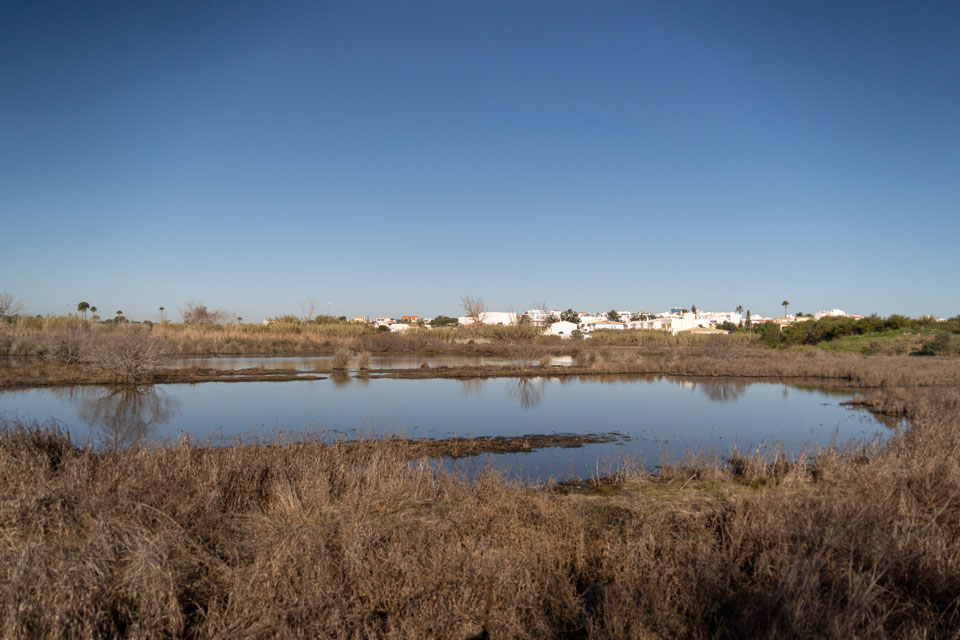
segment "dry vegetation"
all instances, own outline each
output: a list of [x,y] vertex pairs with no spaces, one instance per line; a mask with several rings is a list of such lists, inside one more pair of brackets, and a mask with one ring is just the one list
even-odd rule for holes
[[[369,334],[341,324],[297,332],[286,328],[98,325],[48,318],[39,327],[6,325],[0,332],[0,354],[36,356],[12,359],[0,369],[0,388],[36,384],[93,384],[108,381],[168,381],[163,377],[201,374],[156,370],[160,356],[205,353],[333,353],[334,378],[353,362],[363,375],[429,376],[653,374],[830,380],[862,391],[856,402],[895,420],[907,417],[911,426],[884,445],[866,444],[822,452],[801,462],[730,452],[725,459],[695,458],[664,465],[656,475],[625,467],[613,477],[564,486],[526,487],[486,473],[470,484],[417,458],[439,454],[434,444],[405,441],[250,445],[216,448],[183,441],[169,447],[102,453],[77,449],[54,428],[8,424],[0,438],[0,636],[5,637],[344,637],[536,638],[759,637],[958,637],[960,613],[960,358],[825,353],[815,348],[776,352],[743,337],[638,335],[630,346],[578,343],[450,331]],[[371,352],[430,352],[498,354],[511,363],[502,367],[368,371]],[[209,379],[291,379],[296,371],[209,372]],[[504,443],[457,443],[457,456]],[[549,355],[572,354],[573,367],[549,367]]]
[[[818,378],[848,381],[863,386],[960,384],[951,356],[908,357],[873,353],[829,353],[813,346],[774,351],[749,335],[672,335],[662,332],[630,332],[630,346],[607,345],[601,338],[582,342],[533,337],[528,326],[478,327],[473,332],[460,329],[412,330],[401,334],[371,333],[355,325],[234,326],[96,324],[69,317],[38,319],[32,324],[0,324],[0,355],[19,356],[0,359],[0,389],[44,385],[217,381],[237,378],[234,374],[182,369],[174,373],[162,367],[165,358],[189,354],[310,353],[333,355],[329,363],[320,363],[322,372],[356,369],[372,374],[411,377],[472,377],[496,375],[570,375],[629,374],[717,376],[752,378]],[[371,356],[392,353],[487,355],[502,358],[510,363],[499,367],[436,367],[405,371],[378,372],[371,365]],[[574,367],[549,367],[551,356],[573,355]],[[290,379],[297,374],[253,374],[249,379]],[[496,333],[510,329],[510,335]]]
[[[882,447],[870,445],[827,451],[799,464],[766,457],[733,455],[726,463],[695,458],[665,467],[658,476],[625,469],[614,478],[572,486],[524,487],[487,473],[470,485],[426,463],[408,460],[424,453],[391,443],[247,445],[213,449],[184,441],[168,447],[103,454],[78,450],[54,430],[10,426],[0,440],[0,630],[2,637],[386,637],[491,638],[800,637],[956,637],[960,611],[960,387],[903,386],[869,390],[858,401],[893,416],[910,418],[911,427]],[[948,368],[916,369],[927,360],[900,359],[901,376],[932,384],[938,374],[957,380]]]

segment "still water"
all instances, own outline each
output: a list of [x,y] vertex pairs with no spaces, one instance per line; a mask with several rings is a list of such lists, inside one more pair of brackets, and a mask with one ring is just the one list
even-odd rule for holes
[[74,442],[110,449],[137,443],[174,440],[181,434],[216,444],[229,444],[239,437],[262,440],[285,434],[324,433],[329,438],[392,434],[432,438],[561,433],[584,434],[618,432],[627,439],[614,443],[593,444],[577,449],[545,449],[529,453],[489,455],[482,462],[526,479],[585,477],[627,458],[652,468],[664,456],[681,456],[688,450],[723,453],[735,445],[742,451],[764,445],[781,444],[794,455],[805,447],[884,436],[890,430],[868,413],[841,406],[852,393],[794,387],[782,384],[716,380],[700,381],[622,376],[469,379],[365,379],[341,375],[314,381],[211,383],[191,385],[159,385],[131,391],[92,387],[9,391],[0,393],[0,413],[9,418],[55,420],[68,430]]

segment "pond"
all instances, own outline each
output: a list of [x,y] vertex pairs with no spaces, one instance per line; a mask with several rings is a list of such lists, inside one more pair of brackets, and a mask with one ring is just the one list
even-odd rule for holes
[[[321,432],[328,438],[399,434],[433,438],[536,434],[591,434],[616,432],[625,437],[621,441],[588,445],[577,449],[548,448],[528,453],[488,455],[481,462],[525,479],[588,477],[625,459],[653,468],[663,456],[681,456],[688,450],[723,453],[735,445],[742,451],[780,443],[792,455],[806,447],[885,436],[891,432],[870,414],[841,405],[853,392],[798,387],[777,383],[717,379],[701,380],[625,376],[468,379],[417,379],[359,378],[341,374],[324,380],[160,385],[131,391],[95,387],[49,388],[0,392],[0,413],[9,418],[55,420],[68,430],[73,441],[105,449],[152,441],[174,441],[181,433],[216,445],[232,443],[236,438],[268,440],[282,432],[291,435]],[[477,465],[477,460],[456,465]]]

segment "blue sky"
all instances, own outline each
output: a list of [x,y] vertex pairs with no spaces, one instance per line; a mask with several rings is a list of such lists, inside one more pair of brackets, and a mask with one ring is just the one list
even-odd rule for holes
[[959,314],[960,160],[960,3],[584,2],[242,2],[84,3],[11,0],[0,5],[0,289],[14,293],[31,313],[66,313],[80,300],[142,320],[195,299],[253,320],[298,310],[309,298],[338,315],[455,314],[461,295],[483,296],[490,308],[522,310],[541,300],[552,308],[662,310],[674,305],[775,314],[784,298],[795,312],[841,307],[852,313]]

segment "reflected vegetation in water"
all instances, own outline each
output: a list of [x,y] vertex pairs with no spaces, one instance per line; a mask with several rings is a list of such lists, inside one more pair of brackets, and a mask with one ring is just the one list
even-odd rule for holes
[[725,403],[731,403],[736,402],[741,399],[744,395],[748,386],[746,382],[737,381],[725,382],[702,382],[698,384],[697,388],[707,396],[712,402]]
[[323,380],[310,381],[180,384],[134,389],[75,388],[71,390],[32,389],[0,393],[0,412],[40,420],[55,419],[68,429],[76,441],[109,450],[156,440],[170,440],[183,432],[201,441],[228,444],[240,436],[248,440],[270,440],[279,432],[319,432],[353,438],[371,434],[403,434],[415,438],[486,437],[531,434],[588,434],[620,432],[629,438],[629,443],[590,444],[581,450],[544,450],[495,461],[496,466],[538,477],[566,477],[595,473],[598,459],[631,456],[654,463],[664,456],[683,455],[686,450],[726,451],[734,445],[743,449],[780,442],[788,452],[798,452],[808,447],[889,433],[873,415],[840,405],[853,397],[853,392],[734,379],[705,379],[626,375],[443,379],[398,379],[371,377],[340,371]]
[[482,378],[467,378],[458,380],[460,384],[461,394],[464,396],[474,396],[478,395],[482,392],[485,380]]
[[512,380],[512,384],[507,387],[508,393],[511,397],[519,401],[520,406],[525,410],[530,410],[539,406],[543,398],[547,382],[546,378],[539,377],[529,378],[524,377]]
[[77,416],[91,428],[89,436],[95,446],[102,450],[114,451],[147,442],[152,439],[152,433],[157,427],[167,424],[179,413],[180,404],[176,397],[157,387],[128,387],[112,389],[89,387],[76,387],[54,390],[58,396],[77,402]]

